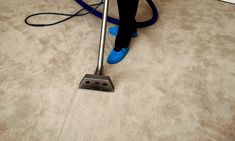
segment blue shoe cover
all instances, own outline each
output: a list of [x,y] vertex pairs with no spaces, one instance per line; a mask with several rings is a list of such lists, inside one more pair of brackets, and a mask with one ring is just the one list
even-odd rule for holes
[[127,47],[128,48],[123,48],[119,51],[115,51],[114,48],[110,53],[107,59],[107,62],[110,64],[114,64],[118,63],[124,59],[124,57],[128,54],[129,48]]
[[[114,27],[110,27],[109,30],[108,30],[111,35],[116,36],[117,36],[119,28],[120,27],[115,26]],[[132,35],[132,37],[137,37],[138,36],[137,32],[133,32]]]

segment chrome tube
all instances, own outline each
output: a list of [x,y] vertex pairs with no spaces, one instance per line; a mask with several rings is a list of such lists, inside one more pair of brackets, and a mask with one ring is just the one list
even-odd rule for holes
[[100,37],[99,52],[98,57],[97,68],[95,74],[100,75],[104,74],[103,73],[103,62],[104,56],[105,42],[106,36],[107,20],[108,12],[109,0],[105,0],[103,11],[103,17],[101,31]]

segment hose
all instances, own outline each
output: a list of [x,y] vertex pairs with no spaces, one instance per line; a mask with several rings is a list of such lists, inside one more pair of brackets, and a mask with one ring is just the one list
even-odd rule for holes
[[[155,5],[152,0],[146,0],[152,10],[152,18],[146,21],[142,22],[137,22],[137,27],[140,28],[146,27],[155,24],[158,18],[158,11]],[[92,14],[96,16],[101,19],[102,19],[103,14],[95,9],[91,7],[87,4],[81,0],[75,0],[77,3],[81,5],[81,6]],[[119,25],[120,21],[118,19],[108,16],[108,17],[107,21],[114,24]]]

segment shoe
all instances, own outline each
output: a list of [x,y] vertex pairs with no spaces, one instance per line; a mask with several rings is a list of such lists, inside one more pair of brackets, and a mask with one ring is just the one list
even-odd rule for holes
[[114,48],[110,53],[107,59],[107,62],[110,64],[114,64],[118,63],[124,59],[124,57],[128,54],[129,48],[127,47],[128,48],[123,48],[119,51],[115,51]]
[[[117,36],[119,28],[118,26],[112,26],[114,27],[110,27],[108,30],[111,35],[116,36]],[[133,32],[132,35],[133,39],[134,38],[138,36],[138,33],[137,32]]]

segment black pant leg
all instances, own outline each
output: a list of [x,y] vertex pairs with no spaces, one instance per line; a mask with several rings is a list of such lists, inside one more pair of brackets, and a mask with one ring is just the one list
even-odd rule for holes
[[136,18],[135,20],[135,18],[137,13],[139,0],[130,0],[133,1],[132,4],[133,8],[132,13],[133,21],[132,32],[137,32]]
[[115,43],[115,50],[119,50],[122,48],[128,47],[130,43],[131,39],[132,32],[136,32],[136,24],[135,17],[137,12],[138,2],[140,0],[117,0],[118,3],[119,15],[120,22],[118,35],[117,35]]

